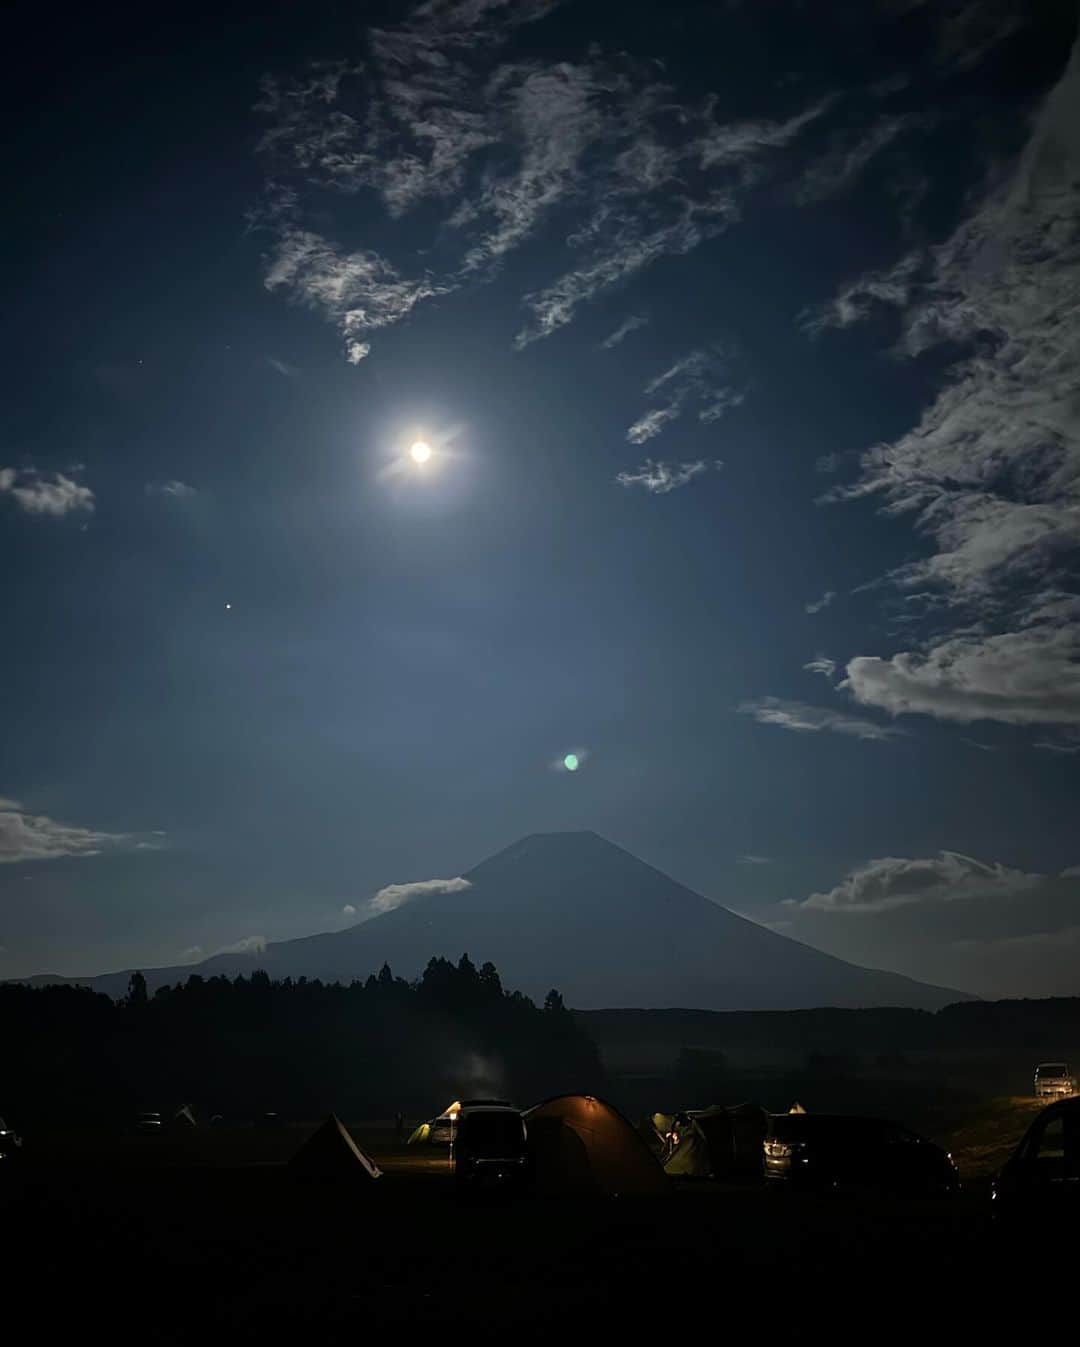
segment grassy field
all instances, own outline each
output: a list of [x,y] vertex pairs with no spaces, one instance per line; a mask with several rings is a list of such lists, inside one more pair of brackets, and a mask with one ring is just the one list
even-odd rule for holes
[[[425,1334],[452,1327],[481,1340],[522,1340],[570,1329],[573,1340],[596,1331],[627,1333],[634,1340],[654,1323],[668,1333],[690,1333],[702,1315],[754,1311],[765,1328],[797,1327],[801,1315],[851,1313],[855,1305],[890,1305],[889,1320],[914,1312],[922,1296],[993,1279],[1003,1254],[992,1233],[985,1185],[977,1181],[955,1200],[829,1199],[698,1182],[675,1186],[668,1197],[649,1200],[463,1202],[456,1198],[445,1153],[432,1147],[404,1147],[386,1127],[359,1124],[351,1132],[385,1172],[377,1183],[313,1185],[296,1182],[285,1164],[310,1128],[212,1130],[178,1137],[59,1136],[28,1150],[25,1183],[3,1196],[8,1323],[20,1298],[49,1341],[71,1336],[66,1324],[107,1326],[136,1343],[244,1341],[343,1342],[371,1330]],[[997,1101],[957,1133],[954,1143],[976,1179],[1034,1108],[1026,1101]]]

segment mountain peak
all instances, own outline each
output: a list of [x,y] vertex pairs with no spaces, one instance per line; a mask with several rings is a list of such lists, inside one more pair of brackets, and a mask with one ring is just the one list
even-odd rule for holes
[[522,865],[579,869],[584,864],[590,866],[617,860],[623,864],[633,858],[619,847],[592,830],[542,832],[527,835],[491,856],[466,873],[465,877],[474,883],[478,876],[485,877],[515,869]]

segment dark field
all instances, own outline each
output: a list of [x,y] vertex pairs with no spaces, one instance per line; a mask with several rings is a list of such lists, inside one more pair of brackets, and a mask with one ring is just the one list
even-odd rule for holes
[[[1053,1264],[1059,1248],[1036,1246],[1018,1263],[1017,1244],[991,1228],[987,1183],[974,1172],[962,1195],[952,1200],[821,1198],[698,1182],[673,1187],[670,1198],[652,1199],[459,1201],[442,1150],[401,1147],[386,1128],[358,1126],[351,1132],[385,1171],[377,1184],[313,1186],[297,1182],[283,1163],[311,1129],[227,1130],[180,1136],[43,1138],[25,1159],[23,1179],[3,1197],[7,1322],[33,1325],[46,1341],[99,1335],[102,1326],[132,1342],[352,1340],[367,1332],[432,1334],[449,1326],[481,1340],[530,1338],[551,1332],[698,1335],[701,1315],[776,1331],[884,1314],[889,1319],[971,1320],[1025,1300],[1037,1271]],[[1015,1129],[1031,1110],[1002,1105],[988,1111],[993,1127]]]

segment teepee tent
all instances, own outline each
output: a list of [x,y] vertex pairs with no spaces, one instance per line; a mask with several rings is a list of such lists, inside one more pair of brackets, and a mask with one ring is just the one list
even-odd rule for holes
[[806,1114],[807,1110],[797,1101],[792,1104],[787,1113],[794,1115],[799,1114]]
[[527,1136],[537,1191],[544,1195],[604,1194],[609,1195],[654,1195],[668,1192],[664,1171],[644,1140],[625,1117],[612,1106],[592,1096],[568,1095],[556,1097],[525,1112]]
[[375,1164],[357,1145],[336,1115],[331,1114],[294,1155],[289,1162],[290,1168],[304,1177],[340,1180],[358,1179],[364,1180],[381,1178],[381,1172]]

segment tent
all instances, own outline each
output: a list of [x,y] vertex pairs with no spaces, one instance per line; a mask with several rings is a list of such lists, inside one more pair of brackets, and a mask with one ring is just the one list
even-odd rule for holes
[[453,1128],[462,1107],[461,1101],[453,1101],[436,1117],[420,1124],[407,1139],[408,1145],[424,1142],[449,1144],[452,1140]]
[[524,1113],[529,1151],[538,1194],[547,1195],[655,1195],[669,1191],[663,1169],[640,1134],[616,1108],[590,1095],[564,1095],[549,1100]]
[[666,1174],[684,1177],[756,1178],[762,1175],[763,1148],[768,1116],[760,1106],[748,1103],[730,1107],[714,1106],[677,1115],[673,1125],[673,1146],[664,1163]]
[[360,1179],[364,1180],[381,1178],[381,1172],[375,1164],[356,1144],[347,1130],[335,1114],[331,1114],[294,1155],[289,1162],[290,1168],[296,1173],[305,1177],[338,1180]]
[[797,1101],[792,1104],[787,1113],[794,1115],[799,1114],[806,1114],[807,1110]]
[[199,1126],[189,1105],[185,1104],[178,1108],[171,1121],[171,1126],[176,1130],[194,1130]]

